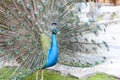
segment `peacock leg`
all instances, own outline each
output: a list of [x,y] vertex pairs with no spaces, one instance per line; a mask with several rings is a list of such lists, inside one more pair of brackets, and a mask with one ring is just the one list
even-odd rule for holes
[[36,71],[36,80],[38,80],[38,71]]
[[41,80],[43,80],[43,76],[44,70],[43,68],[41,71]]

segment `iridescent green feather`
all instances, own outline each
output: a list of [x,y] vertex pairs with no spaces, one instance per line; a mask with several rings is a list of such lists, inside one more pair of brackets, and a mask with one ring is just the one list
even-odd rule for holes
[[51,43],[49,37],[48,38],[45,34],[41,34],[40,39],[41,37],[40,41],[41,40],[40,42],[42,47],[42,49],[47,56],[48,56],[48,51],[50,48]]

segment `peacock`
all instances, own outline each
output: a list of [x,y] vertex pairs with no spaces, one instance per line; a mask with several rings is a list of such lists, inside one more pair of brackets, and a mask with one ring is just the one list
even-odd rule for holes
[[[79,67],[87,67],[94,66],[101,63],[105,61],[106,57],[96,55],[96,53],[99,53],[99,49],[105,50],[109,50],[109,48],[106,42],[104,41],[97,42],[95,36],[98,36],[99,31],[100,31],[104,30],[97,24],[92,20],[89,21],[84,23],[79,21],[79,17],[76,15],[78,10],[78,12],[81,12],[79,8],[74,7],[76,2],[77,3],[83,1],[83,2],[86,0],[0,0],[0,71],[0,78],[1,80],[5,80],[6,75],[10,80],[20,80],[25,77],[31,74],[36,72],[36,80],[38,80],[38,70],[42,70],[42,74],[43,74],[44,69],[45,69],[54,65],[58,62],[65,65]],[[88,38],[92,35],[93,36],[92,38]],[[41,80],[43,80],[43,75],[42,75]]]

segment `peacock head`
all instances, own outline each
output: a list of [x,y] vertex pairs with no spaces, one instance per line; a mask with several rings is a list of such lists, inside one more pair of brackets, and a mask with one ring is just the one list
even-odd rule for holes
[[[52,32],[53,34],[57,34],[58,30],[58,28],[53,28]],[[54,22],[54,23],[51,24],[54,26],[56,26],[58,24]]]
[[52,31],[53,34],[57,34],[58,30],[58,28],[54,28]]

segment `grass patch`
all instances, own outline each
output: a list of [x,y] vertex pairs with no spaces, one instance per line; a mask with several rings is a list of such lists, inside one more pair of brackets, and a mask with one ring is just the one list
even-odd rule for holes
[[[64,76],[60,75],[60,73],[50,70],[45,70],[44,73],[44,80],[80,80],[74,77],[68,76]],[[82,80],[118,80],[118,79],[112,76],[110,76],[106,74],[101,73],[97,73],[97,74],[91,76],[87,78],[79,79]],[[1,69],[0,72],[0,76],[2,75],[4,76],[0,77],[0,79],[1,80],[10,80],[8,79],[11,74],[11,72],[12,74],[15,69],[14,67],[9,70],[9,68],[7,67],[5,67]],[[34,72],[33,74],[31,74],[28,76],[20,80],[35,80],[36,75],[35,74]],[[40,80],[41,76],[41,72],[39,70],[39,80]],[[5,73],[6,72],[5,76],[3,73]]]
[[[57,72],[49,70],[45,70],[44,73],[44,80],[77,80],[79,79],[69,76],[62,76]],[[32,74],[27,77],[21,80],[35,80],[35,74],[36,73]],[[39,80],[40,80],[41,76],[41,72],[39,70]]]
[[84,80],[117,80],[115,77],[107,75],[108,74],[98,73],[96,74],[91,76],[87,78],[81,79]]
[[[46,70],[44,72],[44,80],[79,80],[79,79],[69,76],[65,76],[67,77],[63,76],[62,76],[58,73],[54,71]],[[97,74],[90,76],[91,77],[80,79],[83,80],[119,80],[115,78],[115,77],[107,75],[108,74],[98,73]],[[35,74],[32,74],[27,77],[21,80],[35,80]],[[39,80],[41,75],[40,72],[39,70],[39,72]]]

